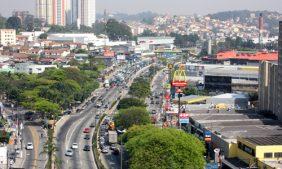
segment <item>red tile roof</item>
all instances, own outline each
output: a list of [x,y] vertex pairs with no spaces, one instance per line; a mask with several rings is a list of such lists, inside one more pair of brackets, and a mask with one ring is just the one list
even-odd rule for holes
[[263,52],[249,53],[245,52],[231,51],[224,51],[226,52],[221,52],[217,53],[216,58],[219,60],[236,59],[252,60],[255,61],[266,61],[264,60],[271,61],[277,61],[278,59],[278,52]]

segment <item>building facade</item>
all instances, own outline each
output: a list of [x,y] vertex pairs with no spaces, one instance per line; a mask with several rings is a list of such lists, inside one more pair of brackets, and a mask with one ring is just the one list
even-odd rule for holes
[[278,64],[275,62],[264,61],[260,63],[259,80],[259,105],[259,109],[263,111],[270,111],[277,116],[280,114],[277,114],[277,102],[278,100],[276,92],[278,88],[278,86],[276,82],[278,77]]
[[56,14],[55,8],[55,4],[56,0],[36,0],[36,18],[40,19],[46,23],[49,24],[55,24],[56,21],[54,17]]
[[92,27],[92,26],[95,22],[96,18],[95,12],[96,14],[95,7],[95,0],[81,0],[80,11],[81,12],[80,17],[81,25]]
[[277,113],[279,116],[278,115],[279,120],[282,120],[282,84],[281,86],[282,82],[282,21],[280,21],[279,26],[279,34],[278,51],[279,54],[278,59],[278,76],[277,81],[278,89],[277,93],[278,97],[277,106]]
[[15,45],[16,43],[16,30],[12,29],[0,29],[0,45],[6,46],[11,45]]

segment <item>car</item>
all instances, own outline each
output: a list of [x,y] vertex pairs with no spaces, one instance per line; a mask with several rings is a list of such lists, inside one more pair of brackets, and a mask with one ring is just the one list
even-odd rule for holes
[[34,148],[32,143],[30,142],[28,142],[26,148],[28,150],[33,150],[33,148]]
[[114,145],[114,144],[110,146],[110,150],[113,150],[117,148],[116,145]]
[[85,145],[83,149],[85,151],[90,151],[90,145]]
[[100,115],[98,113],[95,117],[95,119],[99,119],[100,117]]
[[83,133],[90,133],[90,128],[84,128]]
[[73,143],[71,147],[73,149],[77,149],[78,148],[78,144],[77,143]]
[[107,147],[103,147],[102,152],[103,153],[108,153],[109,151]]
[[157,113],[156,110],[152,110],[152,114],[156,114]]
[[91,128],[95,127],[95,123],[93,121],[90,125],[90,127],[93,127]]
[[84,139],[89,140],[90,140],[90,135],[88,134],[86,135],[85,135]]
[[153,102],[152,100],[150,104],[154,104],[154,100]]
[[112,150],[112,152],[114,155],[118,155],[120,152],[121,151],[117,148],[116,148]]
[[70,157],[73,156],[73,150],[71,149],[67,149],[65,153],[65,155]]
[[160,104],[160,102],[158,101],[156,101],[155,104]]

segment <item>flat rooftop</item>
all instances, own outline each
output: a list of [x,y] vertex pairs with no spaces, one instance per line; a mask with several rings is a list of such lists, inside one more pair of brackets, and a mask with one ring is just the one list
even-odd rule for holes
[[[234,111],[225,111],[225,110],[217,112],[215,111],[210,111],[208,114],[207,110],[193,110],[189,112],[191,120],[201,124],[201,126],[210,130],[214,133],[221,135],[221,137],[227,141],[236,141],[237,137],[273,137],[282,136],[282,124],[280,121],[268,118],[265,117],[253,111],[242,111],[238,112]],[[281,142],[282,144],[282,139]]]
[[282,136],[273,136],[271,137],[257,137],[243,138],[247,141],[254,144],[263,146],[264,145],[282,145]]

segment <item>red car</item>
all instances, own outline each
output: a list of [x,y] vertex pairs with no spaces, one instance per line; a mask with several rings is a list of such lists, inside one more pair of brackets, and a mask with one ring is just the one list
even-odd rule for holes
[[90,128],[84,128],[83,133],[89,133],[90,132]]

